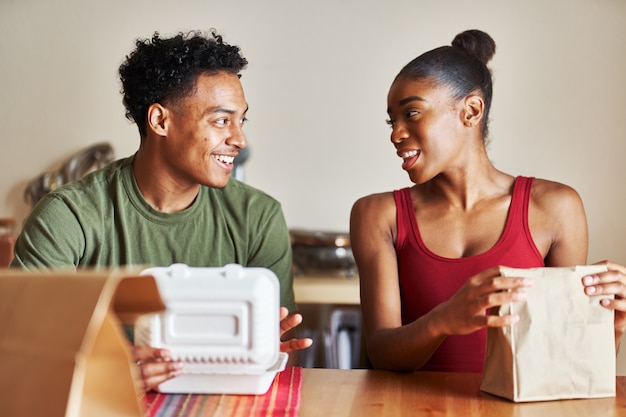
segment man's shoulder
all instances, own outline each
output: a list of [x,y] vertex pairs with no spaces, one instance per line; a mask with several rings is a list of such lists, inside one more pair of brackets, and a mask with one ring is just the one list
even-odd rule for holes
[[124,190],[128,187],[124,184],[124,177],[129,175],[126,168],[128,165],[128,158],[114,161],[108,165],[96,171],[90,173],[78,180],[63,185],[50,193],[44,197],[41,205],[45,208],[52,204],[70,207],[72,212],[85,214],[93,212],[99,212],[108,208],[112,205],[114,201],[120,201],[119,197],[126,194]]
[[268,193],[255,187],[231,177],[228,183],[221,191],[226,198],[239,200],[240,201],[245,201],[256,204],[280,205],[279,201]]
[[121,182],[123,176],[128,174],[126,168],[131,166],[130,158],[123,158],[112,162],[104,167],[101,168],[86,175],[82,178],[73,182],[65,184],[52,192],[51,195],[59,196],[81,194],[89,194],[98,193],[107,188],[109,184]]

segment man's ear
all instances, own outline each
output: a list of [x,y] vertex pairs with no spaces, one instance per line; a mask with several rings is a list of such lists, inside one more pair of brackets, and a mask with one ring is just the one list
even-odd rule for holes
[[478,95],[470,94],[464,99],[464,103],[462,116],[464,125],[468,127],[480,126],[480,123],[484,115],[484,102],[483,98]]
[[147,114],[147,128],[153,131],[156,135],[161,136],[167,136],[167,122],[168,110],[164,107],[158,103],[154,103],[149,106]]

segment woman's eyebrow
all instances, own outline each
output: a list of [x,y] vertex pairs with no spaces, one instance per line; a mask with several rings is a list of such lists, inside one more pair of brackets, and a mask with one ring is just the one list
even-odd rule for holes
[[411,96],[400,100],[399,104],[401,105],[401,106],[409,103],[413,101],[426,101],[425,99],[419,96]]
[[[403,106],[411,102],[416,101],[420,101],[424,102],[427,101],[423,98],[419,96],[410,96],[399,101],[399,106]],[[388,114],[390,112],[390,108],[388,108],[387,111]]]

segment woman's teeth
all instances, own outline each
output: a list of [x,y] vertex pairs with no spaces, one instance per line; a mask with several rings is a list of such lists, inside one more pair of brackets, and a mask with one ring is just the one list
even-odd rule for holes
[[401,157],[404,159],[406,159],[417,155],[418,153],[418,151],[416,150],[413,150],[409,151],[402,153]]

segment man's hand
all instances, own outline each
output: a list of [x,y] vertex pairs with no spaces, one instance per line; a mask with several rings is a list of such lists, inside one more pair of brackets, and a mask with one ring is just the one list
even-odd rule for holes
[[[290,315],[287,308],[281,306],[280,311],[280,352],[289,352],[304,349],[310,347],[313,342],[310,338],[299,339],[295,338],[289,338],[295,332],[291,331],[302,322],[302,315],[298,313]],[[283,336],[289,339],[283,342]]]
[[162,383],[181,374],[183,367],[182,361],[172,361],[170,351],[163,349],[146,346],[132,346],[132,353],[136,363],[139,367],[144,390],[147,391],[152,390]]

